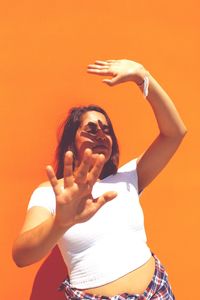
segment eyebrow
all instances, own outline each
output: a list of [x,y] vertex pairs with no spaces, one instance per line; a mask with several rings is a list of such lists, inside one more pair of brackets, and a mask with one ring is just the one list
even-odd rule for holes
[[[91,126],[95,126],[99,125],[95,122],[89,121],[88,123],[84,125],[84,127]],[[99,120],[98,119],[98,123],[100,123],[100,125],[104,127],[105,129],[105,127],[109,128],[109,125],[105,124],[104,124]]]

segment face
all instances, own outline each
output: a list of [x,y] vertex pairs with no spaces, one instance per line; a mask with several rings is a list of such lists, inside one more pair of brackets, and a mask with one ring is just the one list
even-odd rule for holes
[[77,154],[77,158],[78,164],[80,163],[84,152],[86,148],[90,148],[93,153],[93,159],[99,154],[103,153],[107,162],[111,156],[112,150],[112,139],[110,135],[110,130],[106,118],[102,113],[95,111],[88,111],[82,115],[82,121],[80,126],[76,134],[75,142]]

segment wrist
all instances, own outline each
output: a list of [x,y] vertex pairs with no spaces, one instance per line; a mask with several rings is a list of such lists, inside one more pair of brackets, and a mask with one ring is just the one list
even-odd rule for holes
[[54,218],[53,222],[53,226],[55,230],[61,234],[65,233],[68,229],[74,225],[71,221],[71,223],[69,222],[64,222],[66,223],[61,222],[59,218],[55,215],[54,214],[53,220]]
[[134,81],[137,85],[142,91],[144,95],[145,98],[147,98],[149,91],[149,80],[150,74],[142,65],[141,67],[137,73]]
[[142,86],[144,84],[144,80],[145,76],[146,76],[150,73],[142,66],[144,65],[138,64],[138,68],[137,69],[134,73],[132,77],[132,81],[139,86]]

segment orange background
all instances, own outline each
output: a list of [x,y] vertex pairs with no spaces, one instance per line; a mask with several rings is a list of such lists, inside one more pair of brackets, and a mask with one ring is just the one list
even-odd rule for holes
[[1,276],[0,291],[1,299],[40,300],[64,299],[55,289],[66,274],[58,251],[54,250],[50,257],[34,265],[21,269],[17,268],[11,259],[11,246],[22,225],[30,195],[35,187],[41,182],[46,180],[45,166],[53,161],[54,151],[56,144],[56,130],[71,106],[94,103],[101,105],[107,110],[112,120],[119,140],[121,151],[121,164],[138,155],[148,146],[157,134],[157,127],[150,106],[143,98],[137,87],[129,83],[111,88],[101,83],[101,78],[86,73],[86,66],[98,59],[111,59],[126,58],[141,62],[158,80],[172,97],[188,129],[188,133],[182,145],[167,167],[142,195],[141,200],[145,215],[145,222],[149,245],[166,267],[176,298],[182,300],[197,299],[196,288],[199,284],[199,181],[199,68],[199,45],[200,27],[199,4],[197,0],[183,1],[115,1],[91,1],[46,1],[11,1],[1,2],[0,15],[0,40],[1,154],[1,201],[0,220],[1,224],[0,267]]

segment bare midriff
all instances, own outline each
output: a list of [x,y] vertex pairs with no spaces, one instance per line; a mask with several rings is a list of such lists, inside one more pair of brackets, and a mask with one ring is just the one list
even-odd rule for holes
[[84,291],[84,292],[97,295],[102,295],[110,297],[124,293],[135,294],[141,294],[145,291],[152,279],[154,274],[155,268],[155,260],[153,256],[151,256],[151,258],[143,265],[137,269],[114,281],[105,285],[85,290]]

